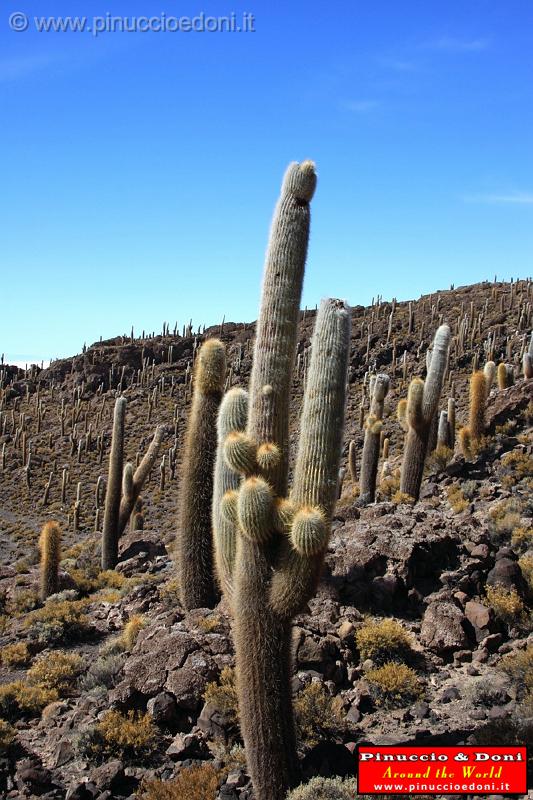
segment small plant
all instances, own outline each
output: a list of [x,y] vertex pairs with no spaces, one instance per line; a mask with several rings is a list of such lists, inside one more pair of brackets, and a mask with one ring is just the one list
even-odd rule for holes
[[178,776],[171,781],[147,780],[143,782],[139,790],[138,797],[142,800],[187,800],[215,800],[223,772],[210,763],[206,763],[197,766],[193,766],[182,770]]
[[53,645],[62,642],[76,639],[86,633],[89,623],[84,611],[86,603],[82,601],[53,600],[46,602],[45,606],[30,613],[24,621],[24,627],[28,629],[29,636],[47,646]]
[[133,648],[140,632],[146,625],[146,621],[142,615],[134,614],[130,618],[124,627],[120,640],[122,647],[127,651],[131,651]]
[[515,498],[510,498],[492,506],[489,513],[491,533],[496,535],[498,539],[502,537],[509,537],[516,528],[520,527],[521,519],[521,507],[519,501]]
[[98,762],[116,758],[129,762],[149,761],[157,748],[159,736],[157,728],[149,714],[145,714],[129,711],[126,716],[115,710],[107,711],[100,721],[95,726],[88,729],[81,735],[78,741],[78,748],[82,756],[90,760]]
[[464,495],[461,486],[455,485],[447,488],[447,499],[454,513],[457,514],[461,513],[467,509],[470,503]]
[[498,667],[511,678],[517,689],[517,698],[522,701],[529,717],[533,709],[533,646],[529,645],[525,650],[520,650],[503,657]]
[[164,603],[172,607],[179,601],[180,593],[179,582],[177,578],[172,578],[159,587],[159,599]]
[[497,617],[507,624],[511,625],[516,624],[523,620],[525,612],[524,604],[521,598],[518,594],[515,589],[508,590],[502,586],[499,585],[495,586],[487,586],[486,593],[486,597],[487,605],[492,607]]
[[311,779],[308,783],[302,784],[288,794],[286,800],[353,800],[357,787],[355,778],[330,778],[316,777]]
[[523,575],[531,591],[533,592],[533,554],[530,553],[521,557],[518,562]]
[[81,672],[82,662],[80,656],[59,651],[46,653],[39,656],[28,672],[27,677],[28,681],[31,685],[56,690],[61,696],[70,690]]
[[391,502],[395,505],[414,505],[416,501],[412,496],[406,493],[400,491],[396,491],[391,498]]
[[25,589],[16,592],[13,598],[11,598],[7,605],[7,610],[10,615],[16,616],[20,614],[25,614],[36,609],[39,604],[39,595],[34,589]]
[[533,477],[533,456],[519,450],[512,450],[504,455],[501,459],[498,474],[504,487],[510,488],[516,485],[525,479]]
[[218,682],[211,682],[207,684],[204,694],[204,698],[205,702],[213,706],[220,712],[226,715],[235,724],[238,719],[238,703],[235,679],[235,670],[231,667],[224,667],[222,671]]
[[380,499],[390,500],[394,495],[399,493],[400,477],[400,471],[397,470],[390,475],[387,475],[382,478],[379,485],[379,491]]
[[411,638],[402,626],[393,619],[386,618],[379,621],[366,620],[356,634],[356,641],[360,654],[361,660],[370,659],[377,664],[393,661],[402,660],[410,653],[412,643]]
[[205,633],[210,633],[215,631],[220,628],[221,620],[219,616],[215,615],[209,615],[211,616],[200,618],[197,622],[197,627]]
[[19,642],[7,645],[0,651],[0,661],[7,669],[14,669],[18,667],[25,667],[31,659],[31,656],[27,644],[23,642]]
[[373,696],[377,706],[388,708],[402,707],[415,701],[422,695],[422,688],[414,670],[405,665],[394,662],[389,662],[378,668],[369,671],[366,675]]
[[16,737],[15,729],[7,722],[1,719],[0,720],[0,756],[5,756],[9,751],[15,741]]
[[533,543],[533,528],[523,526],[519,525],[512,530],[511,539],[511,545],[514,550],[519,551],[527,550]]
[[430,456],[429,463],[431,468],[436,471],[443,471],[451,461],[454,455],[453,450],[445,445],[440,444],[435,449]]
[[46,705],[58,699],[58,692],[54,689],[48,689],[41,686],[31,686],[23,681],[16,681],[11,683],[0,685],[0,712],[2,716],[9,720],[14,720],[24,715],[33,716],[38,715]]
[[344,729],[344,723],[341,711],[340,698],[331,697],[322,684],[317,681],[313,681],[302,690],[294,701],[294,708],[297,727],[300,739],[309,747],[316,745],[320,740],[336,734]]
[[89,668],[82,681],[82,689],[89,691],[96,687],[104,687],[107,689],[111,689],[118,683],[119,675],[124,663],[124,657],[120,654],[113,653],[108,655],[102,655],[93,662]]

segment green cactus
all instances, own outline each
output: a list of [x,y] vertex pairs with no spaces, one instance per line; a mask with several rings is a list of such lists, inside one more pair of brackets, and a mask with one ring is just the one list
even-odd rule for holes
[[[350,337],[350,316],[347,307],[339,301],[323,301],[317,316],[301,422],[292,491],[287,497],[289,399],[297,338],[300,296],[307,249],[311,200],[316,180],[313,164],[306,162],[289,166],[274,217],[265,269],[261,309],[258,323],[251,380],[249,413],[246,432],[229,432],[224,444],[224,456],[230,468],[238,467],[240,488],[225,493],[220,511],[234,527],[236,554],[232,576],[228,576],[233,603],[240,722],[256,800],[283,800],[289,787],[297,782],[298,768],[290,686],[291,619],[313,595],[320,573],[337,491],[337,480],[342,439],[347,366]],[[215,548],[225,547],[216,536]]]
[[40,556],[40,592],[41,600],[45,601],[47,597],[58,592],[59,588],[59,565],[61,557],[61,535],[59,525],[56,521],[49,521],[43,527],[39,540]]
[[358,505],[364,506],[375,501],[377,472],[380,450],[380,442],[383,425],[383,417],[384,401],[389,389],[389,377],[384,374],[378,374],[373,382],[372,386],[370,412],[365,423],[365,434],[360,474],[360,495],[358,501]]
[[417,378],[412,381],[409,387],[407,405],[407,418],[408,428],[401,471],[400,492],[418,501],[431,428],[436,414],[446,370],[450,338],[450,330],[448,325],[441,325],[436,332],[431,358],[425,382]]
[[179,502],[179,533],[177,541],[177,557],[181,602],[186,609],[215,606],[217,598],[214,581],[213,563],[211,517],[213,486],[213,474],[217,445],[216,419],[222,397],[226,371],[226,355],[223,343],[217,339],[208,339],[201,347],[196,361],[193,396],[186,434]]

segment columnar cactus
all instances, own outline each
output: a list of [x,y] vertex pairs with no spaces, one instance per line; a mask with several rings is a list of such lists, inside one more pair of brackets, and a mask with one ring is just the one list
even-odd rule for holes
[[237,545],[233,573],[229,578],[232,588],[240,721],[256,800],[283,800],[289,787],[297,781],[298,771],[290,685],[290,621],[314,593],[329,536],[330,522],[335,502],[342,437],[350,331],[350,314],[343,302],[332,300],[323,301],[317,316],[302,416],[292,492],[288,496],[288,407],[297,338],[299,307],[308,239],[311,200],[316,182],[314,167],[310,162],[288,166],[272,226],[265,268],[261,310],[258,322],[251,381],[247,432],[231,431],[224,442],[224,453],[228,466],[241,476],[239,489],[225,493],[221,510],[234,526]]
[[236,491],[240,484],[240,476],[227,465],[224,455],[224,443],[230,432],[245,432],[248,414],[248,393],[241,388],[235,387],[226,393],[220,406],[217,421],[217,450],[215,464],[212,509],[212,522],[213,536],[216,543],[215,551],[216,571],[219,587],[231,604],[232,598],[232,576],[235,559],[236,545],[236,532],[234,523],[225,515],[222,500],[226,493]]
[[418,501],[428,446],[431,425],[436,414],[446,370],[450,337],[450,328],[445,324],[439,327],[435,336],[431,360],[425,382],[418,378],[413,379],[409,387],[407,405],[407,414],[408,430],[401,470],[400,491]]
[[217,339],[209,339],[201,347],[196,361],[193,396],[186,434],[179,502],[179,530],[177,542],[177,557],[181,602],[186,609],[213,607],[216,601],[213,566],[211,516],[213,485],[213,474],[217,445],[216,420],[222,396],[226,372],[226,355],[223,343]]
[[491,389],[494,382],[495,377],[496,373],[496,366],[494,361],[488,360],[485,365],[483,371],[485,378],[486,389],[486,393],[487,399],[490,394]]
[[484,434],[485,430],[485,410],[487,393],[486,384],[486,378],[483,371],[477,371],[471,376],[470,385],[470,400],[469,423],[469,429],[471,441],[479,441]]
[[102,539],[102,570],[114,569],[117,563],[119,541],[125,529],[143,485],[148,477],[157,457],[164,433],[164,426],[158,426],[148,450],[135,471],[130,463],[124,464],[124,440],[126,401],[125,397],[119,397],[115,403],[113,427],[107,486],[105,500]]
[[44,601],[50,595],[57,593],[59,586],[59,566],[61,555],[61,535],[59,525],[56,521],[49,521],[44,526],[41,533],[39,542],[40,552],[40,592],[41,600]]
[[385,374],[379,374],[373,382],[372,387],[370,411],[365,423],[365,434],[360,474],[360,493],[358,505],[367,505],[375,501],[376,480],[380,449],[380,441],[383,425],[383,417],[384,401],[389,389],[389,377]]
[[102,539],[102,570],[114,569],[118,556],[118,543],[119,537],[118,532],[123,466],[123,459],[126,401],[125,397],[118,397],[115,404],[111,447],[105,503]]
[[533,358],[529,352],[525,352],[523,356],[523,373],[524,379],[529,380],[533,378]]

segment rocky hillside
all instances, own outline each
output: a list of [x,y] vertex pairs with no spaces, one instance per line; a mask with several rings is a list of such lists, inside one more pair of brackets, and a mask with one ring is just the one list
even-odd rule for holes
[[[172,550],[175,535],[183,434],[190,399],[193,358],[202,339],[216,334],[227,344],[230,385],[248,385],[255,325],[226,323],[201,333],[169,331],[139,339],[127,335],[92,345],[81,354],[26,373],[8,365],[1,370],[0,436],[0,797],[95,798],[199,798],[253,800],[237,720],[229,617],[225,606],[185,613],[179,604]],[[377,300],[370,308],[354,307],[344,454],[353,440],[360,461],[370,373],[386,371],[391,382],[384,413],[384,436],[389,439],[389,457],[375,504],[359,507],[357,483],[346,473],[319,591],[294,627],[294,693],[304,777],[354,774],[354,747],[358,743],[533,743],[533,638],[531,620],[533,581],[533,381],[522,378],[521,358],[531,335],[533,283],[521,281],[512,284],[486,283],[442,291],[407,304]],[[425,374],[427,348],[442,320],[452,327],[453,341],[441,407],[454,395],[458,429],[467,422],[471,370],[491,359],[509,364],[516,381],[506,389],[494,385],[487,400],[486,437],[467,461],[460,452],[433,455],[428,461],[420,502],[411,506],[397,493],[404,435],[395,413],[412,377]],[[119,391],[127,398],[126,457],[134,463],[146,450],[156,425],[164,425],[165,468],[155,468],[143,492],[144,530],[130,531],[121,541],[121,558],[114,572],[99,571],[101,515],[95,501],[98,477],[107,474],[114,400]],[[58,520],[62,533],[61,591],[41,604],[38,592],[39,530],[50,519]],[[302,312],[297,365],[292,391],[291,426],[296,434],[315,312]],[[163,794],[157,780],[174,787],[174,794]]]

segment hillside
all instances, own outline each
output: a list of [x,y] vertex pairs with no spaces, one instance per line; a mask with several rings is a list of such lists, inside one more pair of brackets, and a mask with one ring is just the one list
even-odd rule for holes
[[[178,490],[195,352],[204,339],[217,335],[226,345],[229,368],[227,386],[248,386],[255,325],[228,323],[199,332],[165,332],[145,338],[121,336],[91,345],[82,354],[25,372],[9,365],[1,368],[0,420],[2,467],[0,481],[0,717],[12,725],[4,735],[0,722],[0,797],[42,797],[75,800],[134,797],[142,781],[155,778],[170,781],[192,764],[203,765],[195,784],[214,775],[220,800],[253,799],[236,723],[229,616],[225,605],[185,613],[179,603],[172,553],[178,518]],[[353,307],[348,396],[342,463],[347,467],[349,443],[355,442],[359,470],[368,404],[368,374],[385,371],[390,379],[382,429],[389,442],[387,478],[378,488],[378,502],[361,508],[348,470],[344,479],[319,591],[294,628],[295,675],[293,679],[305,776],[353,773],[353,749],[357,742],[475,743],[525,741],[533,732],[533,639],[531,617],[533,582],[533,380],[524,380],[521,366],[533,325],[533,282],[524,279],[513,283],[489,282],[437,292],[406,304],[377,299],[372,307]],[[449,323],[453,339],[440,409],[455,396],[457,430],[468,422],[470,374],[489,360],[511,364],[515,383],[507,388],[492,387],[486,408],[486,437],[478,451],[465,461],[457,440],[454,454],[429,457],[419,502],[412,507],[396,494],[405,436],[395,412],[413,377],[426,375],[426,352],[440,323]],[[101,509],[96,517],[97,480],[107,472],[115,397],[126,397],[125,456],[134,464],[145,453],[157,425],[163,425],[164,486],[158,461],[142,493],[144,530],[128,531],[121,542],[121,558],[115,573],[99,573]],[[58,520],[62,533],[61,593],[43,605],[39,599],[39,531],[47,520]],[[297,433],[315,312],[301,312],[298,353],[291,399],[291,433]],[[368,620],[394,619],[398,626],[372,627]],[[399,666],[389,675],[375,674],[388,661]],[[142,715],[128,721],[129,711]]]

